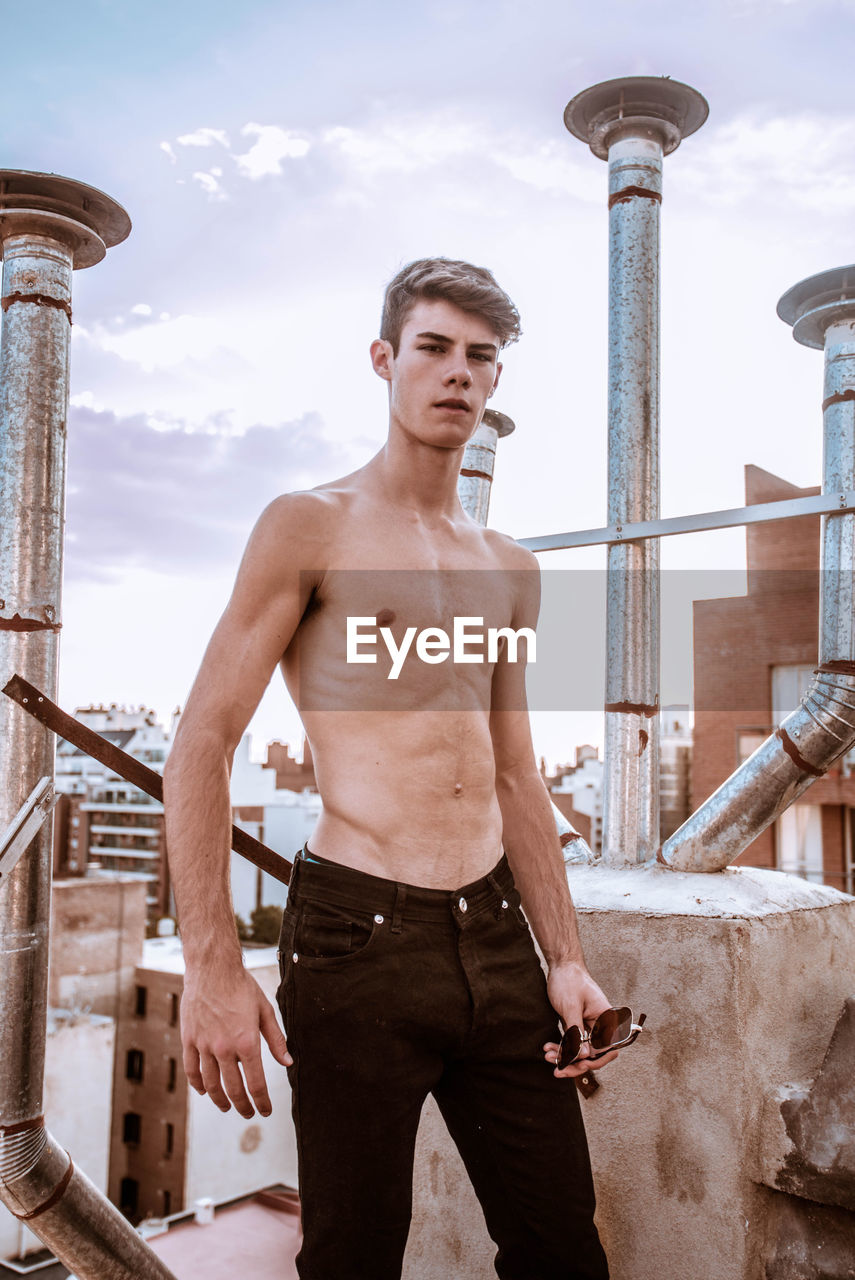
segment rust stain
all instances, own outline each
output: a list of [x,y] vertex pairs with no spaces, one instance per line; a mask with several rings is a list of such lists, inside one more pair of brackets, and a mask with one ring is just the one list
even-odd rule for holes
[[2,309],[4,313],[15,303],[21,302],[34,304],[40,307],[45,306],[63,311],[67,316],[69,323],[72,323],[72,315],[71,306],[69,302],[39,293],[30,293],[14,292],[2,298]]
[[608,201],[609,210],[619,203],[627,203],[636,197],[640,197],[652,199],[658,203],[662,203],[662,197],[661,193],[635,186],[630,186],[610,195]]
[[663,854],[663,846],[659,846],[656,852],[656,862],[661,865],[666,866],[670,866]]
[[637,714],[650,718],[658,714],[658,704],[645,704],[622,701],[624,702],[606,703],[604,709],[607,712],[619,712]]
[[649,739],[649,735],[647,731],[643,729],[639,729],[639,749],[638,753],[639,757],[642,756],[648,744]]
[[6,1136],[14,1134],[44,1127],[44,1116],[40,1115],[33,1118],[17,1122],[9,1125],[0,1126],[0,1135]]
[[25,1222],[37,1217],[51,1208],[61,1200],[70,1182],[74,1172],[74,1165],[70,1155],[68,1168],[51,1194],[35,1209],[23,1214],[14,1214],[20,1221]]
[[832,395],[823,400],[822,407],[823,412],[832,405],[848,401],[855,401],[855,390],[851,389],[846,390]]
[[842,660],[832,660],[822,664],[816,669],[818,674],[845,674],[855,676],[855,662],[841,659]]
[[461,468],[459,473],[461,476],[477,478],[483,479],[488,481],[492,481],[492,477],[490,474],[480,470],[468,468]]
[[62,624],[34,618],[24,618],[17,612],[12,618],[0,618],[0,631],[23,632],[50,631],[57,631],[61,629]]
[[566,847],[569,844],[583,838],[579,832],[565,832],[560,837],[560,844],[562,848]]
[[776,730],[776,735],[780,740],[786,753],[800,770],[816,777],[821,777],[825,774],[825,769],[819,769],[804,759],[790,736],[782,726]]

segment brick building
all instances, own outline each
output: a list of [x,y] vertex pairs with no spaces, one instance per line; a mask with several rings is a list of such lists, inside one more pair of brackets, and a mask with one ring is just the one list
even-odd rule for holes
[[[747,592],[740,596],[694,602],[694,753],[692,773],[693,810],[699,806],[798,704],[817,663],[818,645],[820,517],[808,516],[747,527]],[[855,780],[846,757],[821,778],[740,856],[738,863],[788,871],[853,892],[853,816],[855,812]],[[746,503],[762,503],[819,493],[819,488],[801,489],[753,465],[745,470]]]
[[[109,1198],[135,1223],[147,1217],[161,1218],[180,1213],[202,1198],[220,1205],[273,1184],[296,1185],[296,1148],[287,1075],[262,1042],[262,1057],[273,1109],[272,1117],[244,1119],[233,1109],[225,1114],[190,1088],[183,1070],[180,1034],[180,1003],[184,978],[183,952],[178,937],[159,937],[145,942],[132,987],[126,990],[118,1020],[109,1185]],[[275,947],[245,948],[243,961],[271,1000],[280,980]]]

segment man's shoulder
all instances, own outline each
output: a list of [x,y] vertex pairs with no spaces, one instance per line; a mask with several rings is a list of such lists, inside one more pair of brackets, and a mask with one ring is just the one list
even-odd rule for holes
[[282,494],[272,500],[262,512],[258,520],[258,527],[272,534],[281,533],[290,536],[314,536],[332,527],[346,512],[353,498],[353,490],[349,476],[308,490],[297,490]]
[[539,572],[541,567],[533,553],[509,536],[495,529],[483,527],[481,532],[485,549],[493,560],[504,570],[523,570]]

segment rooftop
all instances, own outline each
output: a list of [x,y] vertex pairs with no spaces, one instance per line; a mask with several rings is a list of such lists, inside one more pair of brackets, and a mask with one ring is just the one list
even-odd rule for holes
[[201,1275],[207,1280],[234,1280],[238,1276],[248,1276],[255,1280],[298,1280],[295,1259],[301,1240],[299,1218],[296,1214],[266,1205],[253,1198],[217,1210],[212,1222],[202,1226],[191,1218],[172,1224],[166,1233],[148,1238],[149,1245],[174,1273],[178,1280],[197,1280]]
[[[144,942],[142,958],[138,967],[144,969],[176,974],[183,974],[185,968],[182,944],[179,936],[149,938]],[[251,970],[277,965],[277,948],[273,946],[253,947],[243,947],[244,966]]]

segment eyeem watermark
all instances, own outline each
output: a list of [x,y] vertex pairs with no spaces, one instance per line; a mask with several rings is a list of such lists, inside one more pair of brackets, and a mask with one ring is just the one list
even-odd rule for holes
[[427,664],[441,664],[450,658],[455,664],[494,663],[498,661],[500,645],[504,639],[507,646],[507,661],[515,664],[518,660],[519,639],[524,638],[526,642],[526,659],[529,664],[536,662],[536,635],[532,628],[489,627],[484,631],[484,617],[466,616],[454,617],[452,635],[440,628],[430,627],[419,630],[414,626],[407,627],[399,646],[389,626],[377,627],[377,618],[370,616],[347,616],[347,664],[377,664],[377,652],[364,652],[369,647],[376,648],[380,636],[392,661],[387,679],[397,680],[414,643],[416,658]]

